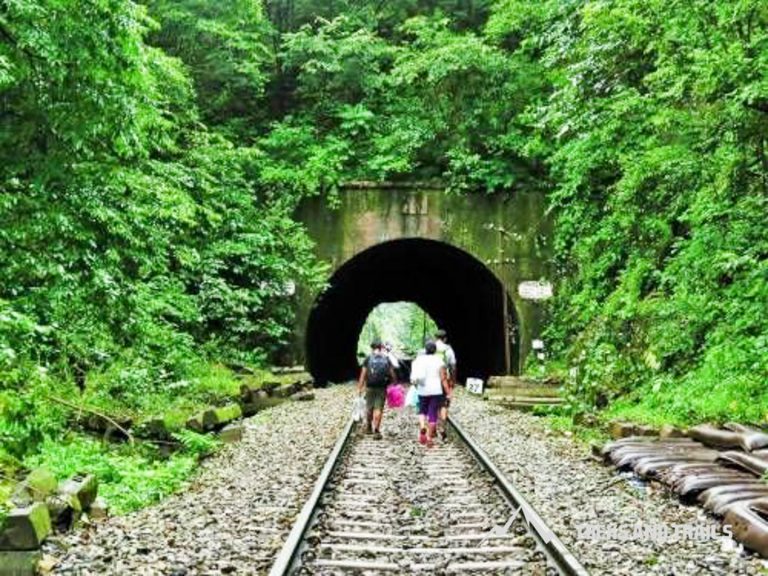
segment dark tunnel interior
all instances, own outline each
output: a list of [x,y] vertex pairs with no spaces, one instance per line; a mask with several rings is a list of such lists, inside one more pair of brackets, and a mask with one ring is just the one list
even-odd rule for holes
[[[370,311],[381,302],[412,301],[419,305],[447,332],[458,359],[459,378],[474,377],[486,378],[492,374],[502,374],[505,370],[505,341],[502,297],[507,297],[510,326],[517,324],[514,308],[496,276],[482,263],[468,253],[443,242],[421,239],[401,239],[382,243],[365,250],[348,261],[333,275],[326,290],[316,300],[310,313],[306,335],[306,353],[308,368],[318,383],[340,382],[355,378],[357,374],[356,346],[360,332]],[[517,366],[517,345],[511,341],[511,367]]]

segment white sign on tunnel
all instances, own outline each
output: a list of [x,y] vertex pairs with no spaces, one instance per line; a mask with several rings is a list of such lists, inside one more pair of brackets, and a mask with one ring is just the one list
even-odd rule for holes
[[553,288],[551,283],[546,281],[524,281],[518,284],[518,292],[521,298],[528,300],[545,300],[551,298],[553,295]]

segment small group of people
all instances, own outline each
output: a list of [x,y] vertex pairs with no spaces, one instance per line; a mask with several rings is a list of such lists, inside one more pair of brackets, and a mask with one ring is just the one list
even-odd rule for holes
[[[428,340],[411,365],[410,381],[416,388],[418,396],[419,431],[419,442],[429,447],[433,446],[435,438],[439,435],[444,440],[447,434],[446,426],[448,411],[456,382],[456,356],[452,347],[448,344],[446,332],[438,329],[433,339]],[[381,439],[381,426],[388,385],[397,382],[396,370],[400,364],[389,349],[378,340],[371,342],[371,352],[363,361],[358,382],[358,393],[366,396],[366,432],[373,434],[374,439]]]

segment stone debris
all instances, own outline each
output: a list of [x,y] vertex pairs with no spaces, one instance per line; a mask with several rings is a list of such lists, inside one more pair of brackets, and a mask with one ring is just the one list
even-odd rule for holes
[[98,481],[95,475],[76,475],[62,483],[57,491],[63,495],[70,495],[77,498],[80,510],[87,510],[96,499],[98,491]]
[[19,484],[11,498],[11,500],[15,505],[22,506],[35,502],[45,501],[57,488],[57,482],[55,477],[47,468],[41,467],[33,470],[28,474],[24,481]]
[[313,391],[305,390],[294,393],[290,398],[295,401],[310,401],[315,399],[315,395]]
[[205,410],[188,419],[186,426],[190,429],[199,432],[206,432],[216,430],[237,419],[243,416],[243,411],[239,404],[230,404],[222,407],[210,408]]
[[88,511],[88,515],[90,519],[95,520],[103,520],[109,516],[109,506],[105,500],[101,497],[97,497],[91,505]]

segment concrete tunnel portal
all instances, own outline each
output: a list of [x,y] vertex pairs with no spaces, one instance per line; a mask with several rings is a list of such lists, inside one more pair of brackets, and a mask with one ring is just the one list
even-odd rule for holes
[[[465,251],[440,241],[413,238],[388,241],[370,247],[345,262],[333,275],[326,290],[317,297],[310,312],[306,330],[306,356],[308,368],[319,384],[347,381],[357,376],[356,349],[359,335],[370,311],[382,302],[409,301],[416,303],[430,315],[440,327],[446,330],[459,360],[459,378],[474,377],[486,378],[490,375],[506,373],[508,365],[513,371],[518,364],[517,317],[513,304],[498,278],[480,261]],[[504,310],[509,318],[504,322]]]

